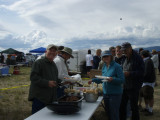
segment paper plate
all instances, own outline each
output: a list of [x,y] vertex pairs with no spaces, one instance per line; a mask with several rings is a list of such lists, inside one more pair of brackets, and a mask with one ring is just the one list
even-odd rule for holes
[[102,82],[107,82],[109,80],[102,80]]
[[94,76],[97,78],[106,80],[110,78],[109,77],[96,75]]

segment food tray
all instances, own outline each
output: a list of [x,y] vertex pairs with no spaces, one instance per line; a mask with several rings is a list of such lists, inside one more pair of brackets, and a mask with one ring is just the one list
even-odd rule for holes
[[65,114],[63,115],[68,114],[72,114],[77,112],[81,109],[82,103],[82,99],[85,97],[80,96],[76,96],[80,99],[76,101],[59,101],[62,99],[66,97],[67,97],[69,96],[64,96],[60,98],[59,97],[58,102],[54,102],[50,104],[47,105],[47,108],[53,111],[58,114]]

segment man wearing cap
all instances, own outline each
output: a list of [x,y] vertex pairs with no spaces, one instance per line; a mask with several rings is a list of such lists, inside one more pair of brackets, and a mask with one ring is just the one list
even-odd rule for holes
[[[65,78],[70,78],[69,73],[68,75],[68,70],[67,63],[66,63],[68,59],[73,58],[74,58],[72,54],[72,49],[67,47],[64,47],[64,49],[59,51],[58,57],[57,55],[55,59],[54,60],[54,61],[58,69],[58,77],[61,81],[65,81],[64,77]],[[61,87],[63,88],[58,88],[58,95],[57,93],[58,97],[58,98],[62,96],[63,96],[65,87]]]
[[72,54],[72,49],[67,47],[63,47],[65,48],[62,50],[60,50],[60,54],[57,56],[56,57],[54,60],[55,63],[58,69],[58,77],[60,80],[64,80],[65,77],[68,77],[66,78],[70,77],[68,74],[68,69],[67,68],[66,61],[71,58],[74,58]]
[[[155,75],[157,75],[158,68],[159,64],[159,58],[156,50],[152,50],[152,54],[153,56],[151,58],[153,62],[155,71]],[[156,87],[158,84],[157,83],[157,79],[156,82]]]
[[128,101],[129,100],[130,100],[130,104],[132,113],[132,120],[137,120],[141,119],[139,117],[138,103],[139,91],[141,87],[144,73],[144,64],[143,60],[139,54],[133,50],[131,44],[127,42],[126,42],[121,45],[121,48],[126,57],[126,58],[123,65],[123,71],[125,76],[125,80],[123,93],[122,98],[120,110],[120,120],[126,120],[126,109]]
[[29,101],[32,101],[32,114],[36,113],[38,111],[46,106],[46,104],[50,103],[56,100],[57,98],[57,83],[61,82],[60,81],[58,78],[58,71],[56,66],[53,60],[57,54],[57,46],[56,46],[52,44],[48,45],[46,52],[45,57],[42,58],[35,61],[32,67],[31,73],[30,76],[31,83],[29,91]]

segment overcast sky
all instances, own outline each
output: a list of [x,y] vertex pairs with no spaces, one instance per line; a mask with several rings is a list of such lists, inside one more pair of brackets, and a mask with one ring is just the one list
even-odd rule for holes
[[26,52],[34,48],[45,47],[49,44],[63,45],[69,47],[70,47],[74,50],[81,49],[89,49],[87,48],[96,49],[100,48],[103,50],[107,49],[111,46],[119,45],[126,41],[130,42],[134,48],[137,47],[160,46],[160,17],[159,13],[160,9],[160,0],[0,0],[0,51],[9,48],[14,48],[21,51]]

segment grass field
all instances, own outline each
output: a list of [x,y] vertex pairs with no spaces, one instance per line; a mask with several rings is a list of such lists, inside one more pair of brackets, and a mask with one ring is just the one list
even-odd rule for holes
[[[26,118],[31,115],[31,102],[28,101],[28,94],[30,82],[29,77],[30,71],[30,67],[21,67],[20,70],[20,75],[13,75],[4,77],[0,77],[0,120],[22,120]],[[142,114],[144,113],[140,113],[140,116],[141,120],[151,120],[149,119],[155,120],[159,120],[160,118],[160,76],[158,75],[157,74],[159,86],[155,87],[155,95],[154,93],[155,102],[153,110],[154,114],[153,116],[149,116],[147,117]],[[103,106],[99,106],[99,108],[98,108],[93,116],[98,120],[107,120],[107,117],[103,108],[101,107]],[[14,72],[13,71],[12,67],[11,69],[10,67],[10,73]],[[9,88],[4,90],[3,88]],[[24,85],[26,86],[23,86]],[[144,104],[143,105],[144,107]]]

